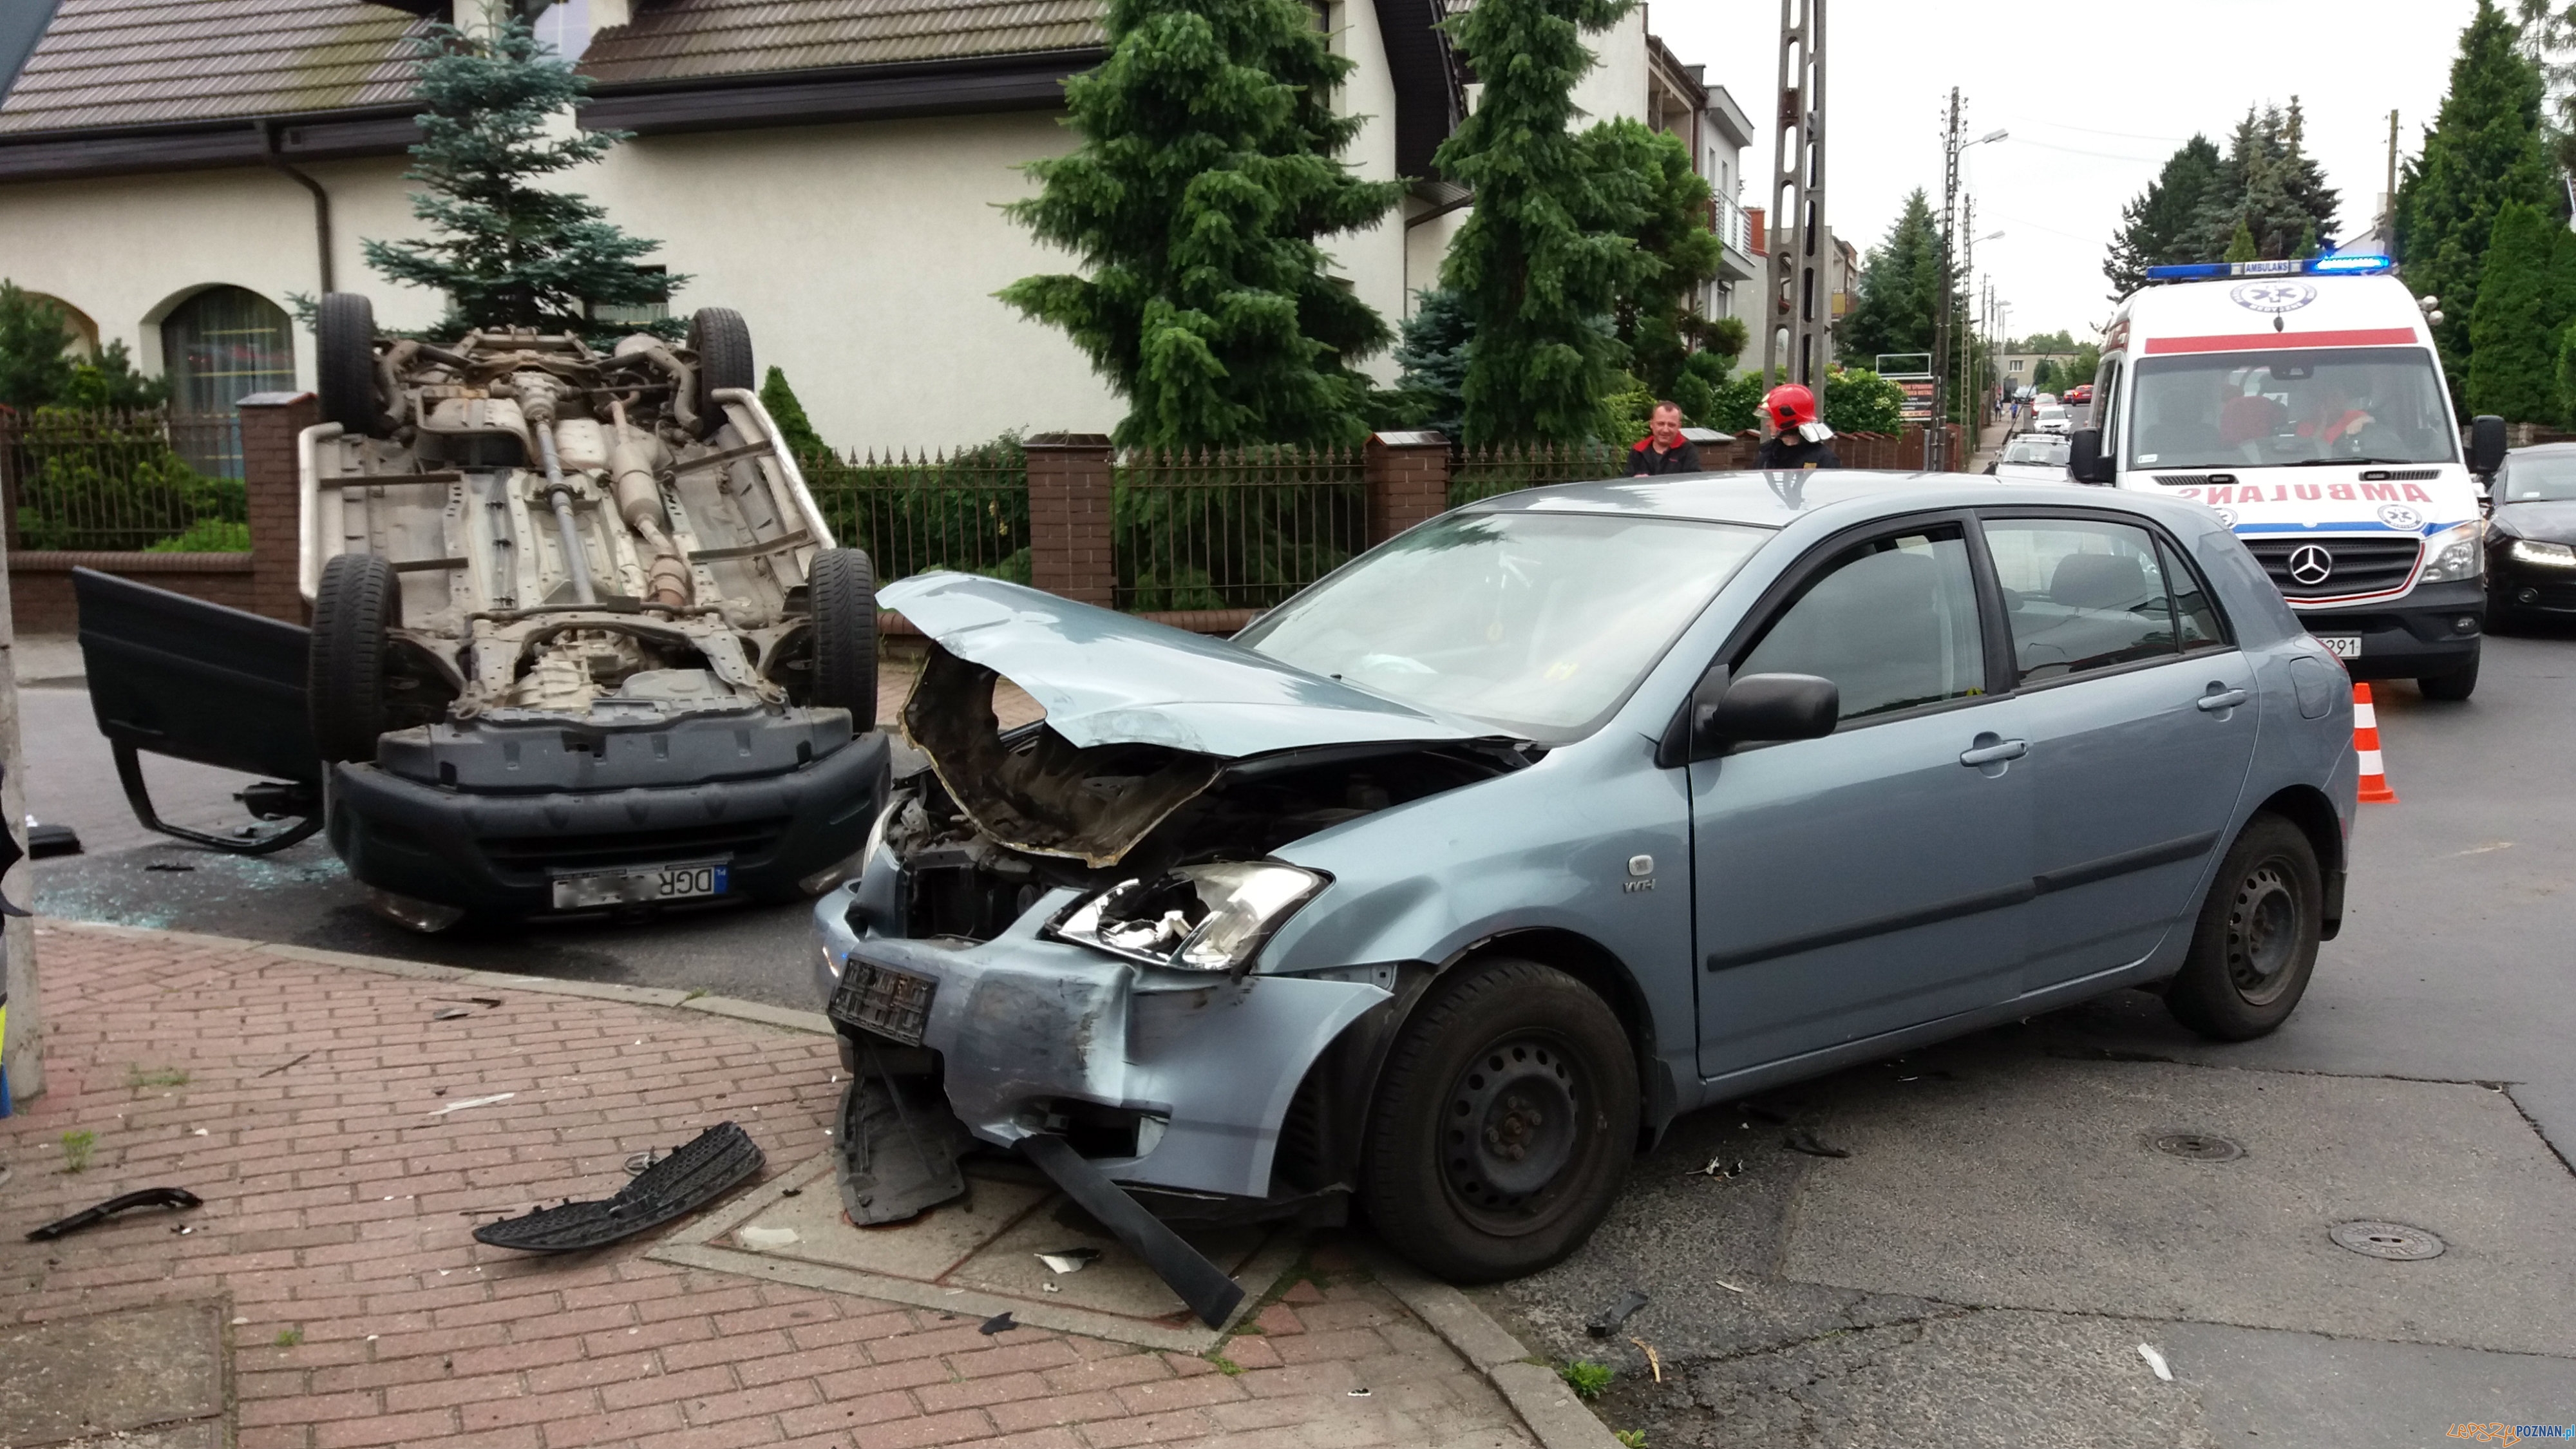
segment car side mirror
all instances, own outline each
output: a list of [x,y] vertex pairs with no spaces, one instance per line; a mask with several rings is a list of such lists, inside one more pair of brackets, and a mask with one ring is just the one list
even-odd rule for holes
[[1704,752],[1715,752],[1735,744],[1813,739],[1832,733],[1839,719],[1839,688],[1830,680],[1818,676],[1784,673],[1745,675],[1732,680],[1715,702],[1698,706],[1694,741]]
[[2508,445],[2507,426],[2503,417],[2492,415],[2482,415],[2473,419],[2469,452],[2469,469],[2475,475],[2488,478],[2503,465]]
[[2069,444],[2069,473],[2074,482],[2090,484],[2108,483],[2113,481],[2104,465],[2101,431],[2097,428],[2084,428],[2071,432]]

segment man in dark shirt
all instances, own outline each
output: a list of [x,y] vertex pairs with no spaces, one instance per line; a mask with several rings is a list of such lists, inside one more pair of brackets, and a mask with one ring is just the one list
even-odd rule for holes
[[1635,477],[1702,472],[1704,468],[1695,445],[1681,436],[1682,415],[1677,403],[1662,401],[1655,404],[1650,414],[1649,435],[1633,446],[1628,476]]
[[1804,470],[1842,467],[1830,441],[1832,430],[1821,423],[1814,394],[1809,388],[1793,382],[1774,387],[1764,400],[1764,412],[1775,427],[1774,435],[1760,446],[1756,467],[1766,470]]

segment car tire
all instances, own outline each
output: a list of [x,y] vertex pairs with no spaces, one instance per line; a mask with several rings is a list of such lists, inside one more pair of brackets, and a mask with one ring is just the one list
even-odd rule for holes
[[857,549],[835,548],[817,552],[807,579],[812,622],[811,683],[808,705],[849,709],[854,733],[862,734],[875,727],[878,691],[876,609],[872,565],[867,553]]
[[2474,654],[2466,666],[2441,674],[2419,677],[2417,681],[2419,688],[2426,699],[2445,702],[2462,702],[2471,698],[2478,681],[2480,658]]
[[324,762],[363,762],[375,759],[377,738],[386,728],[388,631],[400,608],[399,578],[389,561],[372,554],[339,554],[325,562],[314,602],[308,652],[308,710],[315,743]]
[[1633,1050],[1615,1013],[1592,991],[1563,972],[1526,960],[1496,958],[1458,968],[1435,986],[1399,1033],[1381,1075],[1363,1142],[1362,1204],[1379,1235],[1413,1263],[1452,1282],[1479,1283],[1525,1275],[1557,1263],[1585,1241],[1610,1209],[1637,1141],[1638,1088]]
[[2185,962],[2164,995],[2169,1012],[2184,1026],[2215,1041],[2243,1041],[2270,1033],[2291,1015],[2309,984],[2322,935],[2323,877],[2312,842],[2297,826],[2277,815],[2257,813],[2227,852],[2201,906]]
[[751,342],[745,320],[734,309],[711,307],[697,310],[692,316],[687,345],[697,358],[694,402],[702,436],[711,438],[725,422],[720,405],[713,396],[721,389],[755,389],[758,384]]
[[381,436],[386,430],[377,393],[377,375],[371,300],[362,294],[331,292],[321,298],[315,322],[317,342],[317,400],[322,421],[340,424],[345,434],[356,436]]

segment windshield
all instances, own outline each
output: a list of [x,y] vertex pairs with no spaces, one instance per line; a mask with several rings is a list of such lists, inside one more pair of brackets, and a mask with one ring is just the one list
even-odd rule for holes
[[1236,637],[1267,656],[1403,701],[1490,722],[1510,732],[1553,744],[1580,737],[1601,720],[1771,531],[1746,526],[1593,514],[1512,512],[1451,515],[1412,530],[1286,602]]
[[2008,445],[2000,461],[2006,464],[2025,464],[2064,467],[2068,461],[2070,444],[2067,439],[2060,437],[2038,437],[2026,436],[2016,439]]
[[2545,454],[2510,454],[2495,479],[2493,497],[2499,503],[2576,500],[2576,453],[2549,453]]
[[2407,348],[2292,349],[2276,353],[2231,352],[2144,359],[2136,365],[2128,462],[2136,467],[2290,466],[2314,462],[2443,463],[2457,460],[2457,440],[2437,366],[2427,349]]

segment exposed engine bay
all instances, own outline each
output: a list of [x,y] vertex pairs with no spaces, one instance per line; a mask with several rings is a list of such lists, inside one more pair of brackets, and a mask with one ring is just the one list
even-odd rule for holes
[[1138,742],[1076,747],[1041,722],[1004,731],[991,706],[997,673],[934,645],[904,712],[906,730],[928,759],[928,769],[896,784],[899,803],[886,823],[884,840],[902,866],[903,936],[990,940],[1057,887],[1081,891],[1083,905],[1050,925],[1049,934],[1147,963],[1205,970],[1246,966],[1256,941],[1210,940],[1209,923],[1240,904],[1253,917],[1274,920],[1293,881],[1259,871],[1307,873],[1256,864],[1293,840],[1390,807],[1508,772],[1527,762],[1520,747],[1497,741],[1344,744],[1231,760]]

